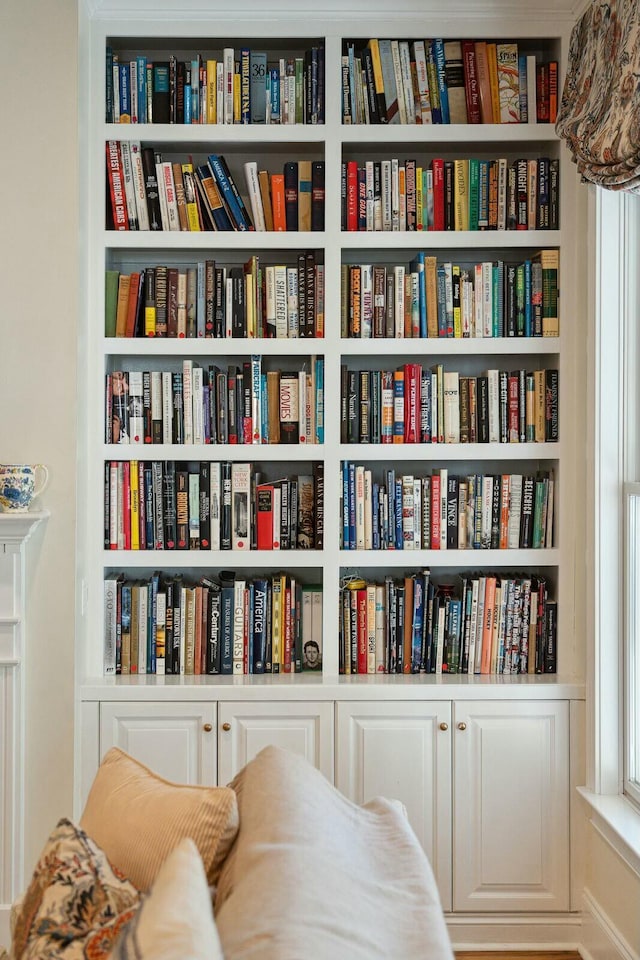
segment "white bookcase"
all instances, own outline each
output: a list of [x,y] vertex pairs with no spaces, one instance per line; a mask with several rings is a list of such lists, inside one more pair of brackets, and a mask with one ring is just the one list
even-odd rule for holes
[[[576,574],[575,539],[582,494],[577,445],[576,354],[582,347],[577,305],[581,303],[579,214],[575,173],[550,124],[344,126],[341,119],[341,57],[343,40],[374,37],[514,39],[559,61],[561,80],[571,24],[570,11],[534,18],[522,3],[475,13],[472,4],[453,3],[444,15],[435,5],[406,3],[391,14],[378,2],[307,12],[285,2],[270,16],[248,4],[221,13],[194,2],[186,11],[161,2],[129,9],[110,0],[82,14],[82,90],[83,332],[80,347],[80,445],[77,781],[76,803],[80,808],[101,754],[113,743],[162,759],[164,775],[173,773],[162,746],[183,735],[196,777],[220,783],[267,741],[302,751],[355,800],[368,799],[371,790],[406,796],[418,832],[434,865],[455,942],[574,942],[577,904],[571,896],[569,835],[573,803],[568,791],[581,758],[570,756],[584,699],[583,637],[576,635],[574,612],[584,589]],[[107,571],[213,573],[222,568],[255,573],[280,569],[323,584],[323,673],[242,677],[103,677],[103,581]],[[558,673],[538,676],[339,676],[340,581],[345,571],[378,577],[426,567],[437,577],[466,571],[538,571],[547,576],[558,601]],[[324,550],[299,552],[105,552],[103,548],[104,460],[131,459],[254,460],[263,463],[324,461]],[[113,447],[103,444],[105,372],[118,369],[157,369],[165,361],[247,358],[251,353],[295,359],[315,353],[325,358],[325,443],[321,446],[191,446]],[[421,249],[443,258],[512,259],[549,247],[560,248],[560,338],[502,339],[341,340],[340,333],[340,269],[342,262],[407,262]],[[341,551],[340,470],[343,459],[383,466],[391,454],[396,470],[404,463],[426,474],[437,465],[468,472],[554,469],[556,483],[554,547],[543,550],[477,551]],[[279,252],[322,251],[325,267],[325,336],[323,340],[109,340],[104,337],[104,269],[133,269],[162,262],[191,263],[209,256],[237,264],[256,252],[272,263]],[[325,231],[321,233],[182,233],[105,231],[105,140],[133,138],[176,154],[221,152],[236,165],[265,156],[273,170],[285,160],[304,156],[325,159]],[[554,444],[346,445],[340,443],[340,364],[393,366],[412,359],[479,374],[487,367],[557,367],[560,372],[560,441]],[[276,51],[281,37],[325,41],[325,124],[319,126],[105,125],[105,44],[128,51],[200,53],[240,45]],[[426,160],[436,156],[548,156],[560,158],[560,229],[556,231],[352,233],[341,231],[341,161],[417,156]],[[506,893],[494,875],[500,852],[483,853],[457,878],[454,856],[467,833],[458,833],[458,801],[494,774],[486,756],[497,757],[501,724],[505,731],[505,763],[518,754],[517,726],[535,757],[549,807],[527,803],[527,818],[538,823],[538,861],[525,867],[512,858],[505,861]],[[465,815],[492,845],[496,827],[470,808]],[[537,911],[555,914],[551,926],[526,918]],[[494,912],[494,923],[472,919],[484,911]],[[514,795],[502,808],[514,810],[519,787],[513,783]],[[176,758],[175,776],[183,776],[184,760]]]

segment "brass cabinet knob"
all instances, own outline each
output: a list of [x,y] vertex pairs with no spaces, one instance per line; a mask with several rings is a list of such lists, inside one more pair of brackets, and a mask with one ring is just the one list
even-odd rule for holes
[[204,732],[211,732],[214,726],[210,723],[204,723],[203,728]]
[[227,732],[231,730],[231,724],[228,722],[222,723],[222,727],[223,731]]
[[444,731],[448,731],[449,726],[447,722],[442,722],[439,724],[440,730]]
[[458,729],[462,731],[466,730],[467,726],[468,725],[464,722],[459,722],[457,725]]

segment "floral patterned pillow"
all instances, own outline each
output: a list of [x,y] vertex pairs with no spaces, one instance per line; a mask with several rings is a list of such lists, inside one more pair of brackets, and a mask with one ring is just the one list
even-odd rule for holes
[[121,930],[134,916],[140,902],[140,894],[136,887],[110,865],[104,853],[80,828],[67,819],[62,819],[49,837],[35,870],[29,886],[12,919],[12,960],[101,960],[108,957]]

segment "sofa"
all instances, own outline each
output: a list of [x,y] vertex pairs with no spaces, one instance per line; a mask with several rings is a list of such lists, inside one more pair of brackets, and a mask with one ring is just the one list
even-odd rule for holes
[[49,838],[26,891],[12,911],[12,960],[148,960],[379,960],[452,960],[453,956],[431,868],[398,801],[379,798],[361,806],[351,803],[301,756],[268,746],[243,768],[228,787],[213,788],[169,783],[119,749],[109,750],[100,766],[79,823],[61,819]]

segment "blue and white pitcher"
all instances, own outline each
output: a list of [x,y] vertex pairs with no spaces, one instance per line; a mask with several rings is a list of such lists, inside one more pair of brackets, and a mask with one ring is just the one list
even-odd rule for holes
[[48,483],[49,475],[47,468],[41,464],[32,465],[24,464],[0,464],[0,511],[9,512],[24,512],[28,511],[33,499],[43,492]]

